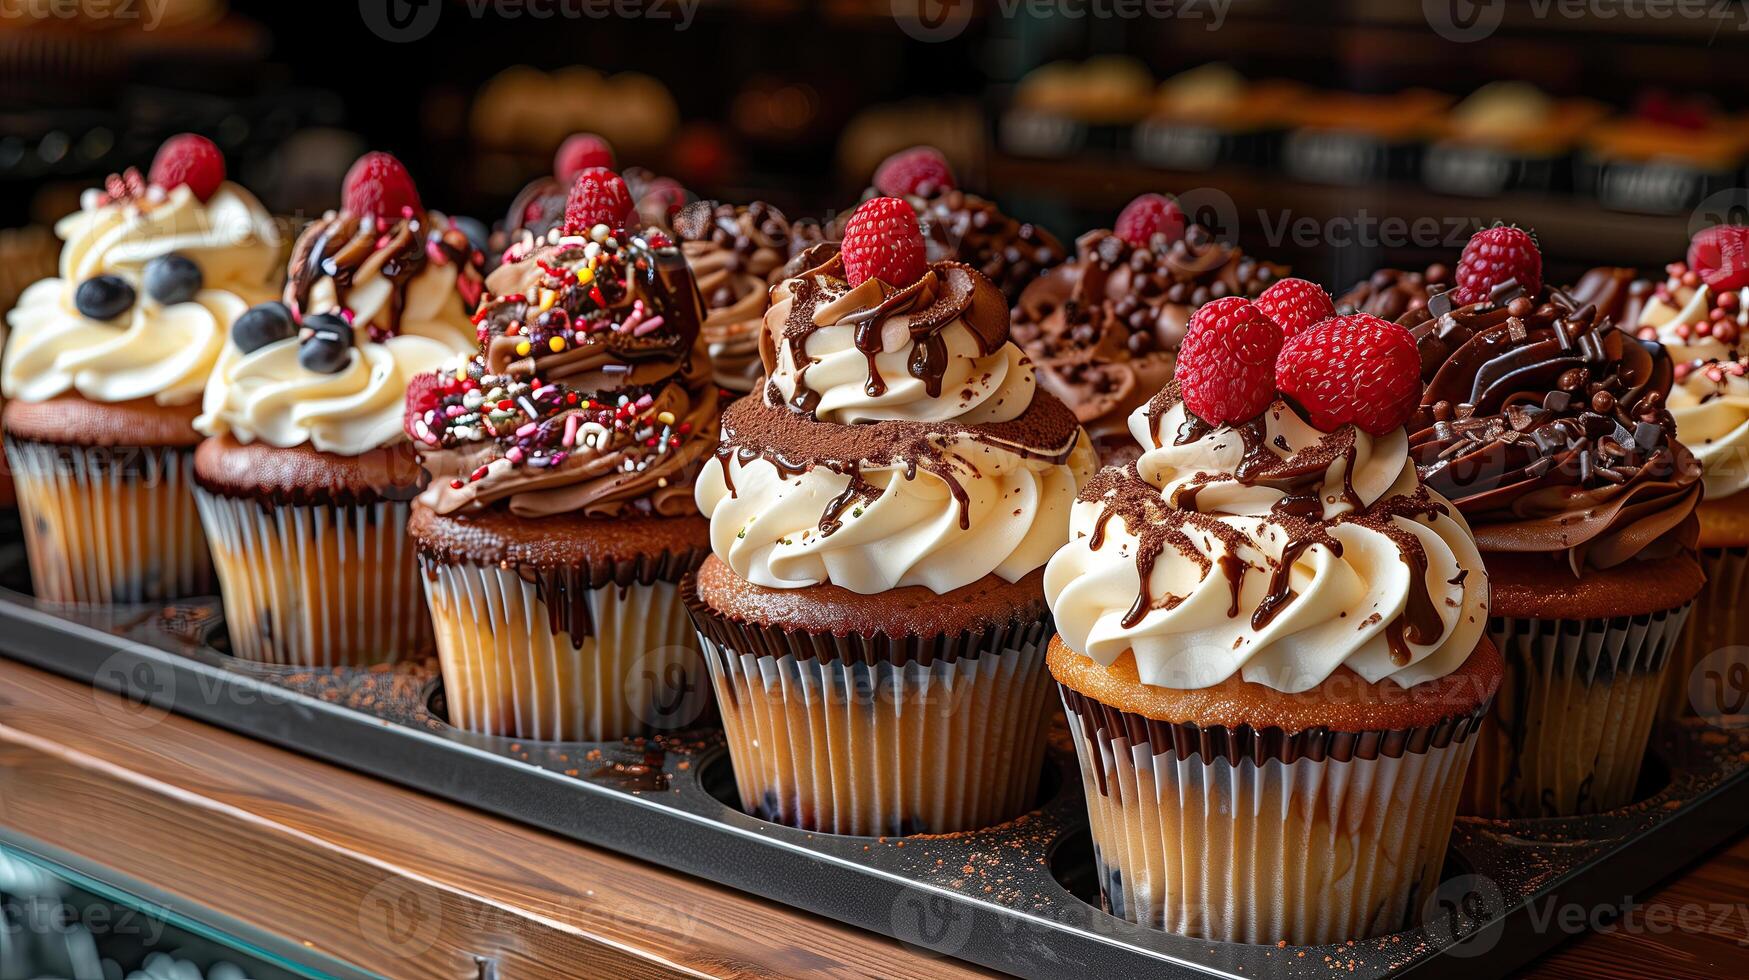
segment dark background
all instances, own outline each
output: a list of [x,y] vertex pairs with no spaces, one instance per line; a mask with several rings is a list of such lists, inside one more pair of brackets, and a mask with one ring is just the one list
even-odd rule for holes
[[[1338,289],[1378,266],[1454,259],[1464,235],[1433,241],[1342,237],[1345,219],[1426,216],[1448,224],[1509,219],[1535,228],[1558,275],[1601,262],[1655,267],[1679,256],[1698,206],[1744,183],[1741,158],[1696,165],[1680,152],[1695,130],[1749,135],[1741,94],[1749,80],[1749,10],[1724,0],[1659,8],[1655,2],[1285,2],[1232,0],[1215,30],[1213,3],[1176,4],[1171,17],[1068,16],[1129,0],[993,1],[948,6],[964,28],[949,40],[924,44],[893,14],[915,0],[703,0],[685,31],[673,19],[576,16],[584,0],[528,0],[473,16],[468,0],[433,0],[436,25],[417,40],[396,44],[366,26],[371,4],[417,19],[406,0],[303,2],[167,0],[169,16],[152,31],[109,5],[148,0],[84,0],[75,18],[46,13],[64,0],[4,0],[0,35],[0,227],[44,226],[76,206],[77,192],[125,165],[146,166],[163,137],[187,129],[214,136],[229,154],[233,174],[280,214],[309,215],[336,204],[340,172],[362,148],[383,148],[402,156],[419,181],[428,206],[494,221],[520,186],[547,167],[555,140],[525,126],[494,136],[472,123],[480,94],[503,69],[524,64],[546,72],[580,64],[607,75],[633,69],[661,80],[678,110],[678,127],[645,146],[621,146],[621,162],[676,176],[696,194],[737,201],[763,196],[795,215],[827,213],[854,203],[880,153],[939,133],[963,183],[1069,239],[1103,224],[1136,192],[1215,188],[1234,202],[1241,243]],[[1597,188],[1611,161],[1577,141],[1487,193],[1455,196],[1430,189],[1422,171],[1435,137],[1362,144],[1379,155],[1343,182],[1306,178],[1283,159],[1289,127],[1247,136],[1198,168],[1166,169],[1138,154],[1132,122],[1076,125],[1072,145],[1043,154],[1005,143],[1000,123],[1024,74],[1047,61],[1105,53],[1133,55],[1158,81],[1206,62],[1223,61],[1251,78],[1287,78],[1333,92],[1387,93],[1418,86],[1461,98],[1492,79],[1529,81],[1553,96],[1596,99],[1614,116],[1655,118],[1669,125],[1679,179],[1647,199],[1611,199]],[[1481,41],[1452,41],[1432,24],[1454,12],[1461,23],[1491,25]],[[1284,240],[1261,229],[1284,218],[1310,222],[1314,233]],[[519,112],[539,116],[544,98],[536,89],[515,100]],[[912,122],[883,129],[858,119],[871,110]],[[574,14],[537,20],[529,11],[562,4]],[[601,113],[644,111],[604,95]],[[20,242],[41,240],[6,234],[0,261]]]

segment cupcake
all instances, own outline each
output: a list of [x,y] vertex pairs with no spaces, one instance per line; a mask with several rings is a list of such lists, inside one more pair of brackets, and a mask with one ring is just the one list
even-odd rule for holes
[[[971,266],[996,285],[1010,304],[1040,273],[1063,262],[1067,255],[1061,242],[1045,228],[1007,216],[991,201],[958,189],[953,174],[944,156],[932,146],[917,146],[892,155],[880,164],[865,199],[878,195],[904,198],[919,216],[929,262],[954,261]],[[841,224],[830,234],[841,238]]]
[[827,242],[805,252],[806,270],[775,287],[759,345],[769,382],[725,411],[718,464],[701,473],[695,499],[710,520],[711,556],[684,590],[702,638],[744,810],[762,818],[814,831],[864,835],[956,832],[1005,821],[1032,805],[1042,762],[1047,685],[1042,662],[1050,628],[1040,584],[1043,564],[1066,536],[1069,503],[1092,467],[1092,452],[1068,408],[1037,386],[1023,353],[1007,339],[1007,306],[1000,292],[976,270],[956,262],[927,263],[915,213],[899,198],[876,198],[862,204],[848,223],[843,248]]
[[1749,230],[1730,225],[1703,230],[1690,245],[1688,262],[1669,265],[1666,280],[1656,285],[1637,320],[1639,338],[1661,343],[1674,361],[1672,385],[1666,401],[1679,435],[1703,470],[1704,498],[1697,507],[1699,559],[1708,582],[1673,653],[1659,716],[1672,719],[1695,714],[1711,717],[1737,713],[1728,692],[1735,689],[1726,679],[1695,675],[1710,654],[1749,643],[1749,616],[1742,610],[1749,571],[1749,432],[1749,344],[1742,339],[1749,328],[1749,266],[1743,262]]
[[165,142],[145,179],[133,168],[109,178],[103,190],[86,191],[80,211],[57,222],[56,233],[63,241],[59,275],[28,287],[10,314],[3,377],[6,454],[14,476],[37,598],[62,603],[148,602],[211,592],[213,572],[189,487],[198,432],[193,425],[203,390],[234,321],[252,304],[275,295],[281,268],[281,242],[270,215],[248,191],[225,179],[224,159],[209,140],[187,133]]
[[1057,624],[1047,663],[1059,686],[1079,758],[1104,907],[1131,922],[1213,941],[1307,945],[1365,938],[1412,927],[1437,884],[1477,727],[1501,676],[1500,656],[1485,636],[1489,590],[1481,559],[1462,516],[1417,476],[1406,427],[1420,389],[1415,345],[1403,328],[1364,314],[1325,319],[1282,340],[1282,328],[1244,298],[1227,297],[1205,305],[1192,319],[1176,367],[1176,382],[1130,416],[1141,454],[1132,464],[1104,469],[1082,490],[1073,508],[1070,542],[1049,562],[1043,585]]
[[1700,467],[1680,441],[1668,405],[1674,373],[1670,358],[1656,342],[1639,340],[1562,291],[1541,289],[1541,258],[1529,236],[1514,227],[1481,231],[1465,249],[1453,289],[1403,318],[1421,346],[1427,387],[1411,428],[1412,454],[1427,484],[1451,500],[1473,528],[1495,591],[1490,633],[1507,661],[1503,691],[1481,734],[1464,804],[1466,813],[1507,817],[1565,816],[1615,808],[1631,802],[1667,665],[1704,576],[1693,554],[1698,534],[1694,511],[1702,491]]
[[237,319],[206,389],[196,428],[208,436],[195,453],[196,499],[222,588],[232,652],[250,660],[309,667],[386,663],[430,654],[431,630],[406,529],[410,502],[424,483],[402,424],[407,387],[415,375],[438,368],[476,345],[471,312],[481,293],[480,257],[463,233],[441,214],[425,210],[404,166],[380,151],[363,156],[346,175],[342,207],[305,227],[294,246],[283,300],[258,304]]
[[466,730],[525,739],[600,741],[679,727],[699,717],[704,689],[698,643],[680,599],[679,582],[707,552],[710,529],[691,501],[693,479],[716,445],[719,408],[702,331],[703,305],[681,252],[659,233],[634,234],[632,201],[622,179],[601,167],[579,174],[560,229],[513,248],[486,280],[487,294],[476,313],[481,338],[476,353],[448,372],[420,377],[408,394],[407,423],[431,483],[415,505],[409,529],[416,542],[435,629],[449,723]]
[[[1201,226],[1188,226],[1176,202],[1157,194],[1142,194],[1123,209],[1113,229],[1089,231],[1077,240],[1077,257],[1034,280],[1021,294],[1013,312],[1013,335],[1036,365],[1041,385],[1072,407],[1091,436],[1104,464],[1133,461],[1138,450],[1127,431],[1127,418],[1171,380],[1175,353],[1193,309],[1210,300],[1233,295],[1256,297],[1280,279],[1287,269],[1244,256],[1237,248],[1215,240]],[[1295,279],[1298,286],[1323,295],[1319,288]]]
[[792,225],[781,211],[761,201],[742,206],[700,200],[684,207],[674,222],[675,232],[709,310],[703,325],[718,386],[737,394],[751,392],[764,372],[758,353],[758,336],[769,301],[769,289],[791,258],[806,246],[820,241],[818,224]]

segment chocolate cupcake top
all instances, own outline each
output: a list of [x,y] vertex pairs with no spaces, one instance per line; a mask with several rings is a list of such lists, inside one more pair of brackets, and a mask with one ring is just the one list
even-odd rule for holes
[[1423,308],[1432,294],[1449,289],[1453,284],[1450,266],[1435,262],[1422,271],[1394,269],[1380,269],[1336,299],[1335,304],[1339,310],[1367,313],[1388,320],[1396,320],[1408,313]]
[[277,289],[282,258],[281,240],[270,215],[250,192],[224,178],[224,163],[215,146],[200,137],[182,135],[164,144],[148,178],[131,169],[108,179],[103,189],[86,191],[79,211],[56,223],[55,232],[63,241],[59,275],[28,286],[7,318],[11,329],[4,358],[3,385],[5,397],[40,402],[69,392],[100,403],[149,398],[164,406],[196,403],[223,346],[227,330],[249,305],[271,297]]
[[1071,412],[1053,397],[1038,390],[1025,356],[1007,339],[1007,310],[1001,294],[978,271],[954,262],[926,263],[914,216],[901,200],[881,198],[865,203],[848,225],[845,251],[824,243],[806,253],[807,269],[776,286],[761,337],[761,355],[770,378],[764,390],[734,403],[725,414],[718,466],[707,467],[697,484],[698,507],[711,518],[713,551],[743,579],[765,587],[788,588],[830,583],[865,595],[918,584],[943,594],[992,574],[1014,582],[1044,563],[1065,535],[1068,504],[1092,466],[1091,451]]
[[478,313],[480,348],[452,371],[420,377],[407,395],[407,424],[432,482],[422,499],[441,515],[501,506],[524,518],[574,512],[594,517],[691,514],[691,482],[716,442],[718,405],[702,334],[703,304],[683,256],[659,231],[640,235],[622,230],[634,217],[618,176],[586,170],[576,186],[608,186],[613,214],[593,214],[573,206],[564,226],[492,272]]
[[674,221],[674,230],[709,309],[702,329],[714,365],[716,384],[739,393],[751,391],[763,372],[758,353],[757,337],[769,302],[769,291],[785,264],[806,245],[819,242],[818,225],[793,226],[781,211],[761,201],[743,206],[700,200],[684,207]]
[[[1179,690],[1208,689],[1236,676],[1287,693],[1310,690],[1344,667],[1372,684],[1388,679],[1406,688],[1458,670],[1483,637],[1489,593],[1480,555],[1462,517],[1416,474],[1401,418],[1411,410],[1413,389],[1391,428],[1376,435],[1351,422],[1320,429],[1288,397],[1274,397],[1261,414],[1244,422],[1213,424],[1193,415],[1174,384],[1130,416],[1130,426],[1143,452],[1134,464],[1103,469],[1082,491],[1073,509],[1070,541],[1047,566],[1045,588],[1063,643],[1105,667],[1131,653],[1140,683]],[[1399,337],[1409,382],[1413,386],[1413,355],[1407,337]],[[1353,351],[1352,343],[1330,346],[1332,352]]]
[[424,209],[404,167],[390,155],[374,152],[360,159],[347,176],[342,210],[329,212],[306,227],[294,246],[283,301],[258,305],[237,319],[206,389],[196,428],[208,435],[229,434],[241,443],[262,442],[281,448],[307,444],[318,451],[352,456],[406,441],[401,426],[406,391],[411,378],[475,347],[471,310],[481,294],[481,256],[444,215]]
[[1126,428],[1129,415],[1165,385],[1172,376],[1174,357],[1192,312],[1205,302],[1227,296],[1254,297],[1287,273],[1286,267],[1257,260],[1214,238],[1201,226],[1184,227],[1181,217],[1175,233],[1156,231],[1140,245],[1109,229],[1092,230],[1077,239],[1077,257],[1040,277],[1023,291],[1013,312],[1013,334],[1037,366],[1041,385],[1073,407],[1106,461],[1128,461],[1136,450]]
[[1674,375],[1672,361],[1657,342],[1639,340],[1561,290],[1549,290],[1541,300],[1521,295],[1509,280],[1496,286],[1488,300],[1450,310],[1439,298],[1403,318],[1420,345],[1427,387],[1412,426],[1412,453],[1428,485],[1450,498],[1469,521],[1483,552],[1545,554],[1561,560],[1577,577],[1587,568],[1609,568],[1637,558],[1660,558],[1694,547],[1697,529],[1692,512],[1701,495],[1700,467],[1680,441],[1667,403]]
[[[1661,343],[1674,360],[1673,385],[1666,401],[1683,443],[1690,447],[1703,470],[1707,501],[1726,498],[1749,487],[1749,355],[1749,344],[1744,338],[1749,326],[1749,272],[1704,268],[1712,282],[1686,263],[1673,263],[1666,269],[1667,279],[1653,286],[1638,319],[1638,337]],[[1741,235],[1742,230],[1728,230],[1722,234]]]

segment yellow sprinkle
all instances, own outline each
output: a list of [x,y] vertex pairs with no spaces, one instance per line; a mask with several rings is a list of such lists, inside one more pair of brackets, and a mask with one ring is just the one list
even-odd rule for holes
[[587,285],[592,282],[595,275],[593,267],[586,267],[576,271],[577,279],[580,285]]
[[560,352],[565,349],[566,343],[563,337],[555,336],[549,339],[548,346],[554,352]]
[[675,422],[675,418],[672,412],[664,411],[658,414],[657,419],[662,425],[671,425]]
[[542,312],[550,309],[556,301],[557,293],[552,290],[543,289],[541,295],[541,301],[538,309]]
[[455,377],[458,382],[465,382],[467,379],[467,371],[466,366],[456,369]]
[[520,341],[516,347],[516,351],[519,356],[527,356],[531,351],[531,344],[527,341]]

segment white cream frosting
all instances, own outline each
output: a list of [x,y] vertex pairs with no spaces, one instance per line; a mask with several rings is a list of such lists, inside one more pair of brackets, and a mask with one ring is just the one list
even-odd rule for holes
[[[765,457],[705,466],[694,493],[700,511],[710,519],[713,551],[743,579],[766,587],[797,588],[828,582],[866,595],[908,586],[923,586],[942,594],[993,574],[1015,582],[1042,565],[1067,536],[1070,504],[1097,465],[1090,441],[1077,427],[1071,443],[1030,453],[954,428],[1018,419],[1033,401],[1037,389],[1029,362],[1011,341],[984,356],[970,327],[960,320],[940,327],[951,360],[936,398],[907,369],[912,347],[907,313],[888,314],[875,364],[887,386],[882,394],[867,394],[868,358],[854,346],[855,314],[880,299],[873,281],[822,306],[815,321],[823,324],[805,343],[806,364],[798,366],[782,340],[771,380],[788,400],[801,383],[821,396],[814,417],[821,425],[853,425],[885,421],[954,423],[929,441],[936,451],[928,461],[902,459],[858,468],[864,492],[837,513],[841,526],[827,534],[821,520],[852,483],[851,475],[818,465],[798,473],[782,471]],[[779,336],[795,300],[793,280],[776,286],[764,329]],[[1067,457],[1058,464],[1038,455]]]
[[[71,391],[94,401],[113,402],[150,397],[165,405],[188,404],[198,399],[235,318],[252,304],[272,297],[279,286],[281,244],[271,216],[248,191],[228,181],[203,205],[185,185],[143,202],[102,203],[100,196],[88,191],[82,209],[57,223],[56,232],[65,242],[60,258],[60,275],[29,286],[7,319],[12,328],[0,377],[6,396],[39,402]],[[191,301],[162,306],[147,295],[142,283],[144,266],[152,259],[175,253],[189,258],[202,269],[203,287]],[[105,274],[120,276],[135,288],[136,302],[125,315],[112,321],[96,321],[81,315],[75,304],[76,289],[86,279]]]
[[[1676,363],[1690,365],[1687,376],[1673,386],[1666,402],[1676,423],[1678,436],[1704,468],[1705,499],[1721,499],[1749,487],[1749,385],[1730,358],[1749,348],[1742,340],[1728,346],[1712,336],[1697,336],[1692,328],[1708,321],[1715,301],[1708,286],[1686,287],[1673,280],[1668,289],[1671,302],[1655,295],[1642,311],[1639,327],[1651,326]],[[1749,310],[1749,289],[1737,292],[1737,311]],[[1688,327],[1686,337],[1677,327]],[[1741,324],[1741,314],[1732,321]]]
[[1666,403],[1676,422],[1677,435],[1704,468],[1705,500],[1723,499],[1749,487],[1749,378],[1733,372],[1741,362],[1726,362],[1693,368],[1682,382],[1672,386]]
[[[1426,517],[1392,516],[1390,524],[1418,541],[1426,557],[1425,587],[1444,629],[1430,644],[1405,639],[1407,663],[1394,661],[1386,631],[1407,609],[1414,569],[1393,539],[1381,530],[1342,520],[1356,509],[1344,488],[1345,457],[1337,456],[1317,483],[1325,530],[1342,551],[1313,543],[1294,558],[1288,583],[1294,595],[1258,630],[1252,616],[1270,590],[1270,581],[1291,539],[1288,527],[1272,511],[1285,492],[1265,486],[1245,486],[1230,476],[1245,451],[1238,431],[1219,427],[1182,446],[1172,445],[1185,419],[1182,404],[1161,416],[1157,445],[1144,406],[1131,417],[1131,431],[1146,448],[1136,472],[1162,495],[1163,507],[1175,507],[1174,492],[1198,481],[1197,473],[1214,475],[1195,496],[1195,507],[1242,543],[1232,555],[1220,536],[1190,520],[1181,527],[1196,551],[1209,559],[1206,567],[1167,543],[1154,563],[1147,589],[1153,605],[1133,626],[1122,625],[1142,586],[1136,557],[1142,537],[1119,513],[1109,517],[1099,548],[1092,547],[1105,502],[1076,501],[1071,520],[1071,541],[1050,560],[1044,588],[1064,643],[1106,667],[1133,650],[1139,678],[1145,684],[1181,690],[1211,687],[1234,675],[1292,694],[1316,686],[1344,665],[1371,683],[1388,678],[1405,687],[1450,674],[1472,654],[1486,627],[1488,588],[1480,555],[1457,509],[1430,492],[1445,512]],[[1419,484],[1402,429],[1378,438],[1356,430],[1351,488],[1363,509],[1387,498],[1414,494]],[[1280,459],[1318,445],[1323,436],[1279,402],[1267,417],[1264,445]],[[1245,564],[1235,616],[1231,583],[1221,564],[1228,557]]]
[[[950,360],[937,397],[931,397],[924,381],[911,375],[907,367],[914,347],[909,326],[919,302],[909,311],[888,314],[882,322],[881,349],[874,364],[885,390],[871,395],[866,388],[870,368],[867,356],[856,347],[854,338],[858,319],[880,300],[880,285],[873,279],[822,306],[814,319],[821,324],[804,342],[805,365],[797,363],[790,344],[777,340],[777,364],[770,377],[787,400],[793,398],[800,383],[820,396],[813,413],[818,420],[843,424],[895,420],[980,424],[1015,419],[1030,405],[1036,389],[1034,370],[1019,347],[1008,341],[991,354],[982,355],[977,337],[962,318],[939,328]],[[779,338],[795,301],[794,279],[775,286],[765,328]]]
[[[369,324],[389,328],[394,285],[374,262],[362,267],[343,293],[327,275],[311,284],[306,315],[347,309],[352,315],[355,343],[347,367],[328,375],[304,369],[299,361],[296,337],[274,342],[246,355],[228,342],[205,390],[202,412],[194,426],[206,435],[230,434],[243,444],[258,440],[283,448],[308,443],[319,451],[355,456],[402,441],[406,388],[414,375],[443,368],[455,355],[467,355],[477,349],[477,332],[456,288],[460,268],[452,262],[427,262],[405,285],[396,335],[372,341]],[[430,226],[441,229],[447,223],[434,212]]]

